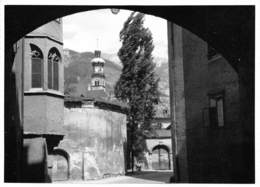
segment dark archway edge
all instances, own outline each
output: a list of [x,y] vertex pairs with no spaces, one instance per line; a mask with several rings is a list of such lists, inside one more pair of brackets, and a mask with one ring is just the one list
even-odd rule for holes
[[[248,182],[254,182],[254,77],[255,47],[255,6],[117,6],[117,8],[140,11],[141,12],[159,16],[175,23],[183,27],[196,34],[207,42],[223,55],[238,72],[240,83],[240,106],[241,114],[240,116],[245,136],[248,140],[244,144],[245,161],[248,167],[244,168],[246,177],[243,177]],[[22,6],[6,5],[5,8],[5,182],[21,181],[21,153],[23,121],[21,117],[23,105],[23,101],[18,99],[23,95],[23,83],[18,81],[23,72],[22,67],[15,66],[16,71],[12,71],[14,56],[13,43],[36,28],[54,19],[75,13],[90,10],[108,8],[113,6]]]
[[34,5],[29,6],[27,5],[22,6],[20,5],[5,5],[5,37],[7,44],[11,44],[38,27],[54,19],[83,11],[108,8],[115,8],[134,10],[149,14],[155,15],[173,22],[185,28],[194,33],[206,41],[215,48],[230,62],[233,67],[237,70],[237,63],[245,58],[254,57],[255,21],[255,6],[85,6],[52,6],[42,5],[44,6]]

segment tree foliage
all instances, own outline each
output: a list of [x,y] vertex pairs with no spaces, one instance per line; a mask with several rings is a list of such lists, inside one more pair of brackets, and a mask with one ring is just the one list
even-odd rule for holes
[[123,66],[121,75],[115,86],[115,96],[120,100],[127,103],[129,107],[128,118],[128,127],[132,133],[132,141],[131,143],[136,156],[145,149],[144,140],[144,133],[150,129],[150,121],[155,114],[154,105],[158,103],[159,99],[158,84],[159,79],[155,73],[155,64],[153,61],[152,52],[154,48],[152,35],[149,29],[144,27],[143,23],[144,21],[144,14],[133,12],[126,21],[123,26],[123,28],[120,33],[120,40],[122,45],[118,53],[119,58]]

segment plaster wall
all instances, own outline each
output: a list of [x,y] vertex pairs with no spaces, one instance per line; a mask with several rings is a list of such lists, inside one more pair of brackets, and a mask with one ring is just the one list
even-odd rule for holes
[[49,134],[47,133],[56,134],[62,134],[63,130],[62,131],[62,127],[64,119],[64,103],[63,98],[53,97],[54,96],[38,95],[27,95],[29,96],[24,96],[24,132],[27,132],[41,134]]
[[126,115],[121,113],[95,108],[65,108],[64,115],[65,116],[64,121],[65,136],[59,147],[67,151],[70,155],[70,161],[71,169],[70,171],[72,180],[78,180],[85,179],[83,180],[102,178],[111,175],[125,174],[125,161],[126,129]]

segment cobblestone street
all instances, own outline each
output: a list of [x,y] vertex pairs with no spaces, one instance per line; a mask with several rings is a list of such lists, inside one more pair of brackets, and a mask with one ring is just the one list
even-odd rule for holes
[[126,176],[120,176],[107,178],[98,180],[86,181],[63,181],[53,182],[56,183],[81,183],[100,184],[125,184],[123,183],[130,184],[158,184],[169,183],[169,180],[172,175],[172,172],[169,170],[165,171],[144,171],[139,173],[131,174],[130,174]]

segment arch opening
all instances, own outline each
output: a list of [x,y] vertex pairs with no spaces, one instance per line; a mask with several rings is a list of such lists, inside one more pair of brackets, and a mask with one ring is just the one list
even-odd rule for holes
[[49,156],[51,160],[52,164],[51,168],[51,172],[50,172],[52,176],[51,177],[53,181],[60,181],[69,180],[70,178],[70,155],[65,150],[60,148],[56,148],[51,152]]
[[[254,52],[248,52],[248,49],[251,49],[249,50],[254,51],[252,45],[250,45],[250,42],[252,42],[252,37],[251,39],[249,35],[248,37],[248,33],[251,33],[251,36],[253,36],[251,27],[250,27],[250,23],[248,23],[241,27],[243,27],[243,28],[240,27],[237,29],[236,30],[237,26],[235,23],[234,29],[235,27],[234,31],[240,30],[244,30],[244,29],[244,27],[246,27],[250,29],[245,29],[249,31],[241,34],[246,37],[241,37],[246,39],[245,40],[240,43],[245,43],[245,45],[233,45],[235,44],[231,42],[232,40],[238,42],[239,40],[236,34],[233,35],[234,37],[229,40],[228,37],[225,37],[221,38],[221,36],[225,36],[224,32],[223,30],[223,34],[221,31],[219,35],[216,36],[215,34],[215,39],[213,36],[209,36],[208,35],[207,41],[212,42],[213,45],[213,46],[217,46],[216,49],[221,49],[218,51],[224,51],[224,54],[227,58],[233,67],[237,70],[239,65],[238,61],[242,61],[242,63],[248,62],[249,62],[248,69],[251,69],[247,71],[249,72],[253,71],[252,70],[250,65],[252,65],[252,61],[248,60],[249,57],[253,57],[252,56]],[[12,41],[9,37],[9,40],[7,37],[7,44],[14,44],[11,42],[8,41]],[[250,84],[253,79],[252,78],[251,80],[249,75],[249,79],[245,79],[250,81],[249,82]],[[232,33],[231,31],[227,36],[232,36]],[[249,105],[251,103],[252,105],[252,100],[250,100],[248,101]],[[249,48],[247,49],[241,47],[242,46],[247,47]],[[185,20],[183,24],[179,24],[185,26]],[[201,35],[199,36],[203,36],[205,37],[201,31]],[[232,47],[232,45],[237,46],[239,46],[240,47]],[[65,14],[63,13],[59,13],[58,15]],[[211,37],[215,40],[211,41]],[[227,45],[223,45],[226,41]],[[211,35],[213,32],[214,29],[209,32],[212,32]],[[229,18],[230,24],[232,22]],[[241,74],[240,74],[240,76],[246,76]],[[244,53],[240,53],[243,51],[245,51]],[[251,15],[252,14],[249,14],[249,18]],[[196,28],[192,28],[195,30],[196,30]],[[244,13],[244,15],[246,14],[248,13]],[[252,110],[249,111],[249,112],[250,113]],[[237,12],[237,11],[238,10],[234,11]],[[186,25],[188,23],[187,21]],[[218,39],[219,41],[219,42],[217,41]],[[244,97],[243,95],[242,99]],[[74,11],[76,10],[71,10]],[[254,87],[249,87],[252,88]]]
[[170,155],[169,148],[165,145],[155,145],[157,146],[153,147],[152,152],[151,159],[152,157],[152,169],[157,170],[170,170],[171,163],[170,162]]

